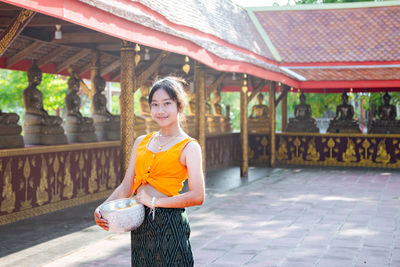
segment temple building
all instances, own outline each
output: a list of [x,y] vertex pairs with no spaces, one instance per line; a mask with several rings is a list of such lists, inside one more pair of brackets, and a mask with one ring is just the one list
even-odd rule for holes
[[[241,177],[247,177],[249,166],[304,165],[400,168],[400,156],[396,107],[390,101],[390,95],[400,90],[400,55],[396,44],[400,43],[400,5],[398,1],[384,1],[341,4],[243,8],[228,0],[181,1],[65,0],[0,0],[0,68],[27,72],[28,82],[22,95],[25,116],[22,120],[14,111],[0,107],[0,225],[32,216],[104,198],[119,184],[127,167],[133,143],[138,136],[158,129],[151,119],[146,103],[149,86],[157,77],[175,75],[187,80],[186,90],[189,100],[184,127],[199,143],[203,151],[203,162],[205,171],[232,166],[240,166]],[[69,78],[69,90],[65,98],[66,118],[50,115],[43,105],[44,96],[40,88],[42,73],[58,74]],[[320,133],[316,125],[312,106],[308,105],[305,96],[309,93],[342,93],[342,103],[336,106],[336,115],[331,119],[328,133]],[[383,105],[371,112],[368,134],[362,134],[352,104],[348,100],[348,94],[386,92]],[[106,107],[107,97],[104,93],[106,82],[120,82],[119,114],[113,113]],[[232,105],[223,101],[223,92],[236,92],[240,97],[240,129],[233,129]],[[75,94],[80,87],[91,101],[91,116],[83,116],[80,112],[80,101]],[[288,94],[303,93],[293,115],[288,115]],[[276,132],[278,108],[281,112],[281,132]],[[91,80],[91,87],[85,85],[84,80]],[[135,95],[141,99],[135,106]],[[254,98],[256,105],[248,105]]]

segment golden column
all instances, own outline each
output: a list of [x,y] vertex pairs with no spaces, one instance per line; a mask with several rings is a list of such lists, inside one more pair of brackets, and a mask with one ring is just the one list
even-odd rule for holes
[[274,168],[275,162],[275,119],[276,114],[275,105],[275,98],[276,82],[270,81],[269,91],[268,93],[269,97],[270,113],[270,166]]
[[240,94],[240,136],[242,148],[242,158],[240,171],[241,173],[241,177],[247,177],[248,175],[248,93],[247,74],[243,74],[242,83]]
[[98,74],[100,67],[100,55],[99,51],[95,50],[94,49],[91,53],[91,67],[90,72],[91,86],[90,90],[91,92],[91,96],[93,96],[95,92],[95,86],[94,79],[97,74]]
[[[281,116],[282,114],[281,122],[281,126],[282,132],[283,132],[287,125],[287,93],[283,95],[281,107]],[[285,87],[287,87],[287,85],[283,85],[283,89]],[[281,90],[281,93],[285,92],[283,91],[285,90]]]
[[206,100],[205,95],[206,91],[205,84],[205,68],[200,63],[196,62],[195,64],[194,75],[195,88],[196,98],[196,126],[197,138],[202,150],[203,169],[205,172],[206,161],[205,163],[206,147],[206,136],[205,132],[206,128],[205,113],[205,102]]
[[121,174],[123,178],[129,163],[129,160],[134,141],[134,89],[135,69],[134,65],[135,63],[134,59],[135,55],[133,43],[123,40],[122,39],[121,48],[121,91],[119,100],[120,104],[121,120]]

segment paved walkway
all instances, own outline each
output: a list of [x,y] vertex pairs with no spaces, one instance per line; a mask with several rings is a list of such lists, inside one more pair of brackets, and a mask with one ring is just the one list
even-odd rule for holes
[[[192,232],[191,240],[196,266],[341,266],[400,266],[400,171],[368,169],[307,168],[303,169],[289,168],[285,169],[266,169],[264,176],[238,182],[237,186],[218,190],[218,186],[207,185],[210,192],[203,206],[188,209]],[[118,234],[106,232],[96,226],[89,226],[52,239],[47,240],[3,256],[0,260],[0,266],[130,266],[130,237],[128,233]]]

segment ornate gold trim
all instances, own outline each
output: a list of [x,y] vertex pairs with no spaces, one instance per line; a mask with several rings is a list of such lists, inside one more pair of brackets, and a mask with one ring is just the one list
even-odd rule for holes
[[350,133],[316,133],[296,132],[282,132],[280,133],[276,133],[276,135],[289,136],[311,136],[332,137],[358,137],[371,138],[375,137],[382,138],[400,138],[400,134],[370,134]]
[[328,160],[322,161],[305,161],[303,160],[299,161],[297,159],[293,160],[278,160],[277,163],[281,165],[295,165],[318,166],[324,166],[345,167],[365,167],[384,168],[388,168],[392,169],[396,168],[400,168],[400,163],[398,162],[397,162],[393,164],[381,164],[372,162],[341,162],[337,161],[333,162]]
[[19,34],[29,22],[33,17],[33,16],[37,13],[31,10],[23,9],[22,9],[19,14],[15,17],[13,21],[10,25],[4,32],[0,34],[0,55],[4,55],[3,54],[14,40],[18,37]]
[[6,215],[0,216],[0,225],[2,225],[14,222],[31,217],[40,215],[70,207],[75,206],[86,203],[105,198],[111,194],[114,189],[101,192],[95,194],[87,195],[80,197],[49,204],[43,206],[37,207]]
[[69,151],[89,149],[109,147],[120,147],[120,141],[105,141],[101,142],[83,143],[70,144],[66,145],[48,146],[40,146],[20,148],[10,149],[0,149],[0,157],[3,157],[19,155],[27,155],[45,153],[58,152]]

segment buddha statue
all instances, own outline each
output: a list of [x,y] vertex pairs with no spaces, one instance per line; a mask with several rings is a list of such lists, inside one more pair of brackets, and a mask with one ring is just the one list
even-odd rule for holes
[[294,109],[294,118],[289,118],[289,122],[285,130],[283,131],[288,132],[315,132],[319,133],[319,129],[317,128],[315,119],[312,118],[312,110],[310,105],[306,103],[306,97],[304,93],[301,93],[300,98],[299,96],[300,102],[300,104],[296,105]]
[[382,96],[383,103],[378,109],[378,118],[376,118],[376,110],[374,104],[369,117],[368,126],[368,133],[399,134],[400,132],[400,121],[396,120],[397,113],[396,106],[390,104],[391,97],[387,92]]
[[152,119],[150,107],[148,101],[149,91],[149,87],[146,85],[144,85],[140,87],[141,96],[139,100],[139,110],[140,116],[136,116],[135,119],[136,119],[136,123],[134,123],[138,125],[142,124],[145,130],[145,132],[149,133],[151,132],[158,131],[159,127],[157,123]]
[[396,119],[397,113],[396,108],[395,106],[390,104],[391,96],[390,96],[387,91],[383,96],[383,103],[378,109],[378,116],[380,120],[387,121],[393,121]]
[[206,97],[205,107],[206,125],[206,134],[214,134],[220,132],[220,125],[219,121],[220,121],[219,117],[215,116],[214,115],[212,112],[212,105],[209,103],[211,102],[210,98],[210,94],[207,94]]
[[4,113],[0,108],[0,149],[3,148],[12,148],[23,147],[24,145],[23,139],[21,135],[21,133],[22,129],[20,125],[18,125],[19,117],[16,113]]
[[214,92],[214,95],[212,104],[212,108],[214,116],[217,117],[217,122],[219,126],[217,124],[216,128],[217,132],[222,132],[222,133],[231,131],[231,123],[229,117],[230,116],[225,116],[222,112],[222,107],[220,103],[221,99],[221,97],[220,92],[216,91],[218,92]]
[[269,131],[269,109],[267,105],[263,104],[264,96],[261,92],[257,96],[257,100],[258,104],[253,105],[250,116],[249,116],[248,120],[248,124],[249,132],[254,133],[268,133]]
[[42,76],[42,72],[34,60],[27,73],[29,84],[27,88],[23,92],[23,100],[25,109],[24,124],[24,142],[28,145],[49,145],[66,144],[68,140],[64,134],[64,130],[62,126],[62,119],[57,116],[50,116],[43,106],[43,96],[41,92],[37,87],[41,82]]
[[330,120],[329,126],[327,130],[328,133],[361,133],[357,120],[353,119],[354,113],[354,109],[352,105],[348,104],[348,96],[345,91],[342,95],[342,104],[338,105],[336,109],[336,116]]
[[80,82],[77,78],[74,71],[68,81],[68,90],[67,94],[65,98],[65,104],[67,112],[66,121],[64,125],[67,137],[69,143],[80,142],[96,142],[97,138],[96,136],[92,118],[84,117],[80,112],[81,100],[77,93],[80,88]]
[[94,78],[94,83],[95,93],[92,99],[92,116],[94,121],[95,131],[98,141],[115,140],[120,140],[120,116],[111,114],[107,109],[106,105],[107,101],[106,97],[104,96],[105,82],[103,78],[98,74]]

